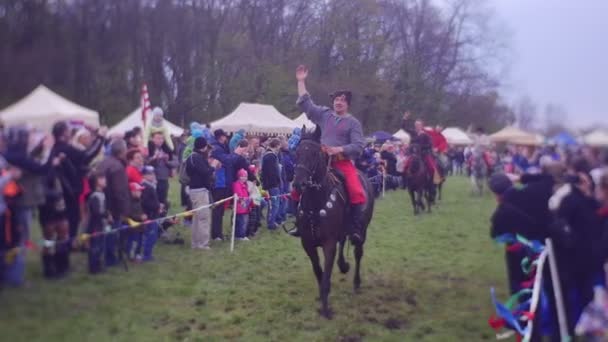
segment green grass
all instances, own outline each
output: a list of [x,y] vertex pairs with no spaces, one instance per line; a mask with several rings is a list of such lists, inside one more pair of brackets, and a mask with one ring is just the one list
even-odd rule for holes
[[[188,246],[158,245],[155,264],[131,265],[129,272],[117,267],[97,277],[86,273],[84,254],[75,256],[74,270],[68,278],[51,282],[41,279],[38,255],[28,256],[29,287],[24,289],[8,289],[0,294],[0,331],[4,341],[214,341],[230,340],[251,341],[465,341],[494,340],[494,335],[485,322],[492,311],[488,290],[492,285],[502,290],[505,286],[502,250],[489,240],[488,220],[494,206],[491,197],[470,198],[466,179],[452,177],[445,186],[443,203],[431,215],[413,216],[409,199],[403,191],[389,193],[377,203],[366,246],[362,272],[363,284],[361,294],[355,295],[352,289],[352,272],[344,276],[334,269],[330,299],[336,316],[329,322],[318,316],[317,289],[309,262],[298,240],[281,233],[262,232],[254,241],[237,243],[235,253],[229,253],[229,243],[216,243],[211,251],[191,251]],[[172,197],[177,204],[177,194],[173,192]]]

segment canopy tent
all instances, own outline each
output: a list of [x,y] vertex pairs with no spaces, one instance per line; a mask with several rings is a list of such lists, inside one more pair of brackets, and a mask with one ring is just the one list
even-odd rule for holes
[[78,121],[90,125],[99,126],[99,114],[95,111],[76,104],[64,98],[43,85],[39,85],[36,89],[22,99],[10,106],[0,112],[0,120],[6,125],[11,125],[28,124],[39,129],[46,131],[50,131],[53,125],[58,121],[69,120]]
[[[142,107],[139,107],[125,117],[113,127],[109,129],[108,133],[112,135],[117,134],[123,134],[128,131],[138,126],[143,128],[143,123],[141,115],[142,111]],[[185,131],[182,128],[172,123],[165,119],[165,124],[169,131],[170,135],[175,136],[179,136]],[[151,115],[148,115],[150,118],[151,120]]]
[[370,136],[374,141],[379,143],[383,143],[390,140],[398,140],[400,139],[393,136],[389,133],[384,131],[376,131]]
[[395,133],[392,136],[406,143],[409,143],[411,139],[410,135],[402,129],[400,129]]
[[300,127],[300,128],[305,125],[307,130],[315,129],[316,128],[316,124],[315,124],[310,120],[307,117],[305,113],[303,113],[295,119],[293,120],[296,125],[296,127]]
[[489,136],[493,142],[500,143],[510,143],[519,145],[536,146],[542,145],[544,141],[544,137],[536,134],[527,132],[520,129],[512,126],[509,126]]
[[608,147],[608,130],[604,129],[598,129],[588,134],[583,137],[583,142],[588,145],[594,147]]
[[235,132],[242,129],[251,134],[265,134],[284,135],[291,134],[294,128],[299,127],[296,123],[279,112],[274,106],[261,104],[247,103],[241,103],[233,112],[222,118],[210,123],[212,129],[222,129],[228,132]]
[[550,142],[556,145],[565,146],[571,146],[578,145],[578,142],[576,138],[569,133],[567,132],[563,132],[549,139],[549,143]]
[[453,145],[469,145],[473,144],[473,140],[461,129],[456,127],[450,127],[445,129],[441,132],[447,140],[448,144]]

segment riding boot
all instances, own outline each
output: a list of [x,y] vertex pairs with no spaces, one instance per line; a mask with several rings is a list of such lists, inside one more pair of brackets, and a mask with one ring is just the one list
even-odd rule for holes
[[45,278],[50,279],[57,277],[54,260],[54,255],[48,254],[43,254],[42,257],[43,274]]
[[363,221],[363,214],[364,204],[356,204],[351,207],[352,213],[351,211],[352,223],[351,242],[355,245],[359,245],[364,242]]
[[301,214],[297,212],[296,213],[296,220],[294,228],[289,231],[288,233],[290,236],[297,237],[301,237],[301,233],[300,232],[299,227],[301,220]]

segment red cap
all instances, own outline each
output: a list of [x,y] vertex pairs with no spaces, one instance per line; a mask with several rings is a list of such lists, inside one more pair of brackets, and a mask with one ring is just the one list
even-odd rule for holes
[[132,182],[132,183],[129,184],[130,191],[141,191],[145,188],[143,186],[137,183]]

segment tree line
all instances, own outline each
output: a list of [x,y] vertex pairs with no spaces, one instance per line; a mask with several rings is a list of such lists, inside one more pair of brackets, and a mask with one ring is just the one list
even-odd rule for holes
[[335,89],[351,89],[354,94],[352,110],[368,131],[380,129],[395,130],[406,108],[433,124],[468,126],[481,125],[489,131],[515,121],[515,113],[500,96],[501,71],[505,63],[506,39],[493,28],[493,15],[480,0],[218,0],[0,0],[0,105],[5,106],[25,95],[41,82],[78,103],[100,111],[103,123],[114,124],[138,105],[141,85],[147,83],[152,105],[162,105],[170,120],[183,125],[193,120],[208,122],[227,114],[241,102],[271,103],[291,118],[297,116],[294,70],[298,64],[307,64],[311,71],[309,89],[318,103],[329,104],[328,94]]

